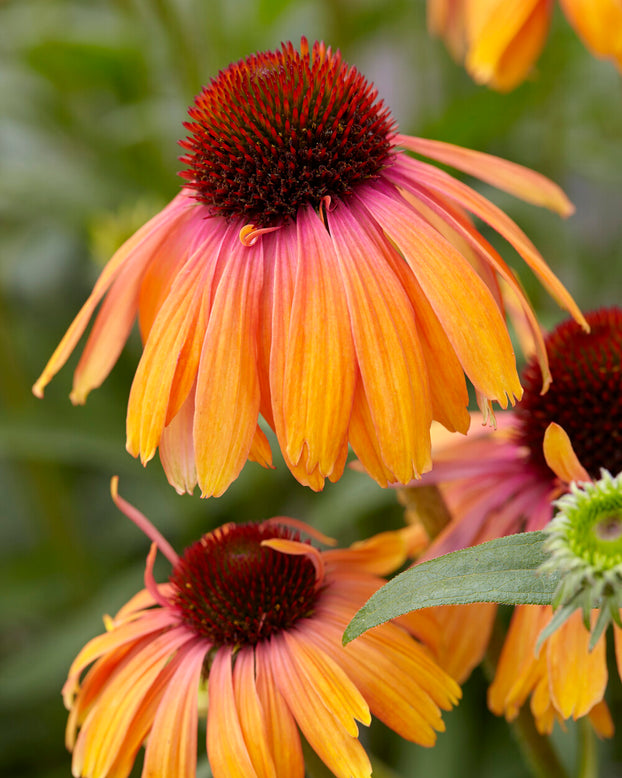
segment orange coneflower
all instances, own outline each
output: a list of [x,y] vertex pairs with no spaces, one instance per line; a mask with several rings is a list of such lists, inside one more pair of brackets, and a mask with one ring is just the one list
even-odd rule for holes
[[[563,322],[545,338],[553,380],[547,393],[541,394],[541,371],[533,359],[522,374],[525,395],[514,411],[497,415],[498,431],[477,427],[462,441],[443,440],[434,458],[434,470],[423,477],[421,484],[438,484],[454,519],[430,546],[424,559],[504,535],[547,527],[554,514],[557,501],[576,484],[601,478],[601,468],[615,474],[622,472],[622,308],[614,307],[593,312],[585,316],[592,330],[586,334],[572,321]],[[556,719],[589,715],[600,734],[612,734],[612,722],[603,700],[607,679],[604,635],[590,652],[590,632],[584,625],[579,611],[543,642],[541,649],[536,651],[538,637],[552,616],[550,607],[520,606],[516,607],[489,696],[490,709],[513,719],[529,696],[538,729],[549,733]],[[466,632],[454,627],[455,638],[450,648],[466,658],[465,663],[453,673],[463,681],[467,672],[481,657],[486,644],[472,639],[477,630],[472,623]],[[439,610],[439,619],[480,619],[480,629],[488,629],[491,605],[482,605],[477,612],[455,608],[451,613]],[[622,631],[614,624],[619,666],[622,674]],[[473,645],[457,646],[462,640]],[[442,644],[436,654],[442,658]],[[449,660],[441,662],[449,669]]]
[[[407,539],[403,532],[388,532],[344,550],[321,551],[300,535],[323,538],[301,522],[281,517],[256,524],[227,524],[201,538],[179,557],[148,520],[116,494],[116,482],[113,491],[118,506],[154,540],[147,562],[144,588],[107,622],[107,632],[89,642],[74,661],[63,691],[69,714],[66,743],[73,752],[73,775],[88,778],[126,778],[141,746],[146,740],[143,775],[165,778],[195,778],[199,700],[207,701],[207,753],[214,778],[303,778],[304,768],[299,731],[335,775],[345,778],[371,776],[371,764],[358,738],[358,722],[368,726],[372,713],[405,738],[430,747],[444,726],[440,711],[454,706],[461,691],[403,626],[387,623],[343,648],[341,638],[346,625],[365,600],[385,582],[378,576],[394,569],[407,557]],[[168,582],[156,585],[152,572],[158,548],[174,566]]]
[[101,299],[106,295],[74,376],[72,400],[79,404],[110,372],[137,316],[145,348],[131,388],[127,418],[127,449],[147,463],[158,448],[170,482],[182,493],[198,484],[205,496],[222,494],[249,458],[269,465],[272,452],[257,419],[261,415],[275,432],[286,463],[299,480],[317,490],[342,474],[350,443],[367,470],[380,484],[405,483],[431,467],[429,429],[434,418],[450,429],[465,432],[468,426],[466,373],[484,404],[494,399],[504,407],[522,394],[498,292],[497,275],[513,286],[537,338],[536,319],[508,266],[469,221],[467,210],[487,222],[515,247],[559,302],[581,321],[577,307],[518,226],[485,198],[440,169],[406,154],[405,149],[452,166],[565,215],[573,209],[559,188],[540,175],[494,157],[442,143],[398,134],[388,111],[361,74],[320,42],[310,49],[303,38],[300,52],[285,43],[280,51],[256,54],[223,70],[195,100],[187,123],[185,188],[116,252],[33,389],[38,396],[73,351]]
[[[510,91],[524,81],[531,71],[546,42],[554,9],[553,0],[428,0],[428,25],[431,32],[442,37],[455,59],[464,63],[465,68],[475,81],[501,91]],[[622,70],[622,3],[618,0],[560,0],[560,4],[567,18],[590,51],[597,56],[613,59]]]

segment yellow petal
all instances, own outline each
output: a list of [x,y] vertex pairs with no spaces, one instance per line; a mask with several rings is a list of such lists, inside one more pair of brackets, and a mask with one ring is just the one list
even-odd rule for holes
[[589,475],[580,463],[575,453],[568,435],[562,427],[555,422],[551,422],[545,432],[543,442],[543,452],[547,464],[560,479],[567,483],[574,481],[591,481]]

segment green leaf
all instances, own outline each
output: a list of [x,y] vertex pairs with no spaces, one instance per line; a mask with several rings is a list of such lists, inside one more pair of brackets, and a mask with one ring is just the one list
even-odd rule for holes
[[526,604],[550,604],[559,580],[559,573],[543,573],[536,570],[548,557],[543,548],[546,535],[542,532],[528,532],[497,539],[443,556],[414,566],[397,576],[376,592],[358,612],[346,629],[343,638],[344,645],[371,628],[416,609],[449,604],[465,604],[479,602],[494,602],[511,605]]

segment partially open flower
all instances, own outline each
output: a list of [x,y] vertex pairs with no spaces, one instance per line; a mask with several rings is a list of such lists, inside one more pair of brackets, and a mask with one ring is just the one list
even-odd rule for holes
[[[512,533],[558,526],[551,541],[566,572],[560,597],[578,595],[576,606],[606,597],[600,623],[594,612],[586,629],[579,611],[555,631],[551,629],[537,654],[538,639],[551,619],[551,608],[524,606],[516,607],[488,700],[493,711],[513,719],[529,696],[539,730],[550,731],[556,719],[589,715],[600,734],[612,733],[612,722],[603,701],[607,678],[603,629],[611,618],[618,621],[617,565],[619,548],[617,514],[619,480],[604,476],[599,485],[592,485],[604,468],[614,473],[622,472],[622,309],[615,307],[588,313],[589,333],[567,320],[545,337],[553,381],[547,393],[541,392],[542,374],[534,358],[520,375],[526,392],[515,410],[497,415],[497,430],[476,426],[465,438],[439,433],[433,470],[409,487],[414,489],[437,484],[452,517],[421,559],[425,559]],[[473,637],[489,629],[491,605],[454,609],[463,625],[473,618],[479,623],[448,630],[452,637],[451,650],[467,657],[467,670],[481,658],[486,645]],[[567,521],[551,522],[558,506],[578,517],[579,535],[569,533]],[[618,664],[622,673],[622,631],[614,624]],[[586,554],[576,554],[580,545]],[[455,675],[464,679],[463,670]]]
[[[557,300],[582,322],[575,304],[519,227],[485,198],[439,168],[405,154],[405,150],[451,165],[519,196],[567,215],[573,208],[558,187],[540,175],[500,159],[439,142],[399,135],[389,112],[365,78],[322,43],[309,47],[303,38],[300,52],[288,43],[278,51],[253,55],[220,72],[194,101],[184,142],[187,184],[174,200],[115,253],[33,389],[38,397],[75,348],[98,304],[104,300],[75,373],[71,399],[78,404],[108,376],[137,317],[145,347],[131,388],[127,418],[127,449],[146,464],[158,449],[168,478],[178,491],[191,491],[197,482],[205,496],[222,494],[249,458],[266,465],[272,461],[268,440],[258,422],[260,415],[275,432],[287,466],[301,482],[317,489],[342,475],[350,444],[367,470],[381,484],[404,483],[430,468],[430,425],[434,418],[450,429],[465,432],[469,424],[466,374],[484,404],[494,400],[504,408],[522,394],[497,283],[498,276],[512,286],[536,339],[540,337],[535,317],[511,270],[469,220],[468,211],[491,225],[517,250]],[[540,347],[543,381],[549,380],[546,356]]]
[[[369,759],[358,738],[358,723],[369,725],[373,714],[406,739],[431,747],[444,726],[440,713],[457,703],[461,690],[405,627],[388,622],[343,648],[342,633],[356,611],[385,581],[379,576],[392,571],[407,558],[408,532],[387,532],[343,550],[318,550],[303,534],[320,541],[328,540],[301,522],[281,517],[254,524],[227,524],[199,539],[179,557],[146,518],[116,494],[116,482],[112,491],[118,506],[154,540],[145,571],[145,587],[106,623],[107,632],[89,641],[72,664],[62,695],[68,708],[67,745],[73,752],[73,776],[88,778],[127,778],[141,746],[145,744],[143,777],[196,778],[199,702],[207,700],[207,751],[213,778],[304,778],[304,766],[299,731],[335,776],[362,778],[372,775]],[[152,571],[158,547],[174,566],[168,582],[156,585]]]

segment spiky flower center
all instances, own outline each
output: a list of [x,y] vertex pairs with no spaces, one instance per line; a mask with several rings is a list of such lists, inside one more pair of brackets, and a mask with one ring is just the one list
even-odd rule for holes
[[299,53],[290,42],[282,45],[281,50],[252,55],[220,72],[198,96],[189,110],[190,121],[183,124],[191,135],[179,143],[188,152],[180,159],[191,168],[181,173],[195,191],[196,198],[206,205],[211,213],[230,219],[240,217],[258,227],[276,226],[295,216],[299,208],[308,204],[319,210],[323,198],[347,198],[359,183],[376,177],[389,160],[394,123],[372,85],[354,68],[343,62],[340,54],[316,42],[311,50],[303,37]]
[[282,553],[261,545],[262,541],[274,538],[299,539],[296,533],[284,527],[271,524],[245,524],[224,527],[206,535],[187,549],[179,561],[170,579],[174,590],[174,605],[186,626],[215,645],[253,645],[278,631],[290,629],[299,619],[311,616],[318,594],[314,564],[305,556]]
[[574,321],[567,321],[558,326],[546,339],[553,382],[547,393],[541,394],[542,378],[540,368],[535,360],[529,363],[522,374],[524,394],[515,411],[519,421],[519,441],[528,447],[531,462],[549,479],[553,476],[545,461],[542,446],[545,432],[551,421],[561,425],[568,434],[578,458],[592,478],[598,478],[602,467],[613,473],[622,472],[622,309],[614,307],[593,312],[586,317],[591,329],[589,333],[584,332]]

